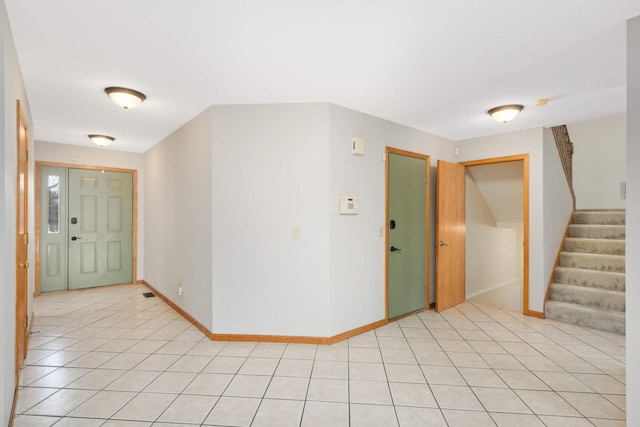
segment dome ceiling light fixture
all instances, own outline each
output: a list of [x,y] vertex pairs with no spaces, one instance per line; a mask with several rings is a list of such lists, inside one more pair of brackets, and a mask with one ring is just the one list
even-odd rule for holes
[[141,104],[146,98],[144,94],[135,90],[126,88],[118,87],[108,87],[104,89],[106,93],[114,103],[126,109],[134,108]]
[[91,134],[87,136],[97,145],[102,148],[103,147],[109,146],[114,140],[115,142],[115,138],[110,136],[104,135],[95,134]]
[[504,123],[506,123],[512,120],[522,111],[524,107],[522,105],[514,104],[496,107],[488,110],[488,114],[497,121]]

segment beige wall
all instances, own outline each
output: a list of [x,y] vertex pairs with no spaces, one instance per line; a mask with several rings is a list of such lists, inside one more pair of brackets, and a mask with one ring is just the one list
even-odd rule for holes
[[574,143],[573,168],[573,183],[576,200],[576,209],[625,208],[625,200],[620,197],[620,183],[626,181],[626,114],[618,116],[567,125],[571,141]]
[[[143,199],[146,212],[144,224],[145,251],[144,256],[145,280],[211,331],[212,327],[212,223],[213,217],[212,204],[211,109],[207,109],[144,153],[144,167],[145,193]],[[178,296],[179,283],[183,285],[184,295]]]
[[[465,270],[466,287],[466,298],[472,301],[489,304],[521,312],[523,308],[522,234],[521,230],[514,228],[498,228],[496,219],[476,183],[467,172],[465,191],[466,195],[466,242],[465,247],[466,255]],[[519,200],[510,199],[512,203],[522,204],[522,192]],[[512,221],[522,223],[522,217],[517,221]]]

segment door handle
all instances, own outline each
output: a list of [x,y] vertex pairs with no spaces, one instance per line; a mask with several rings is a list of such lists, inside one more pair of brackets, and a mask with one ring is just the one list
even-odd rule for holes
[[71,236],[71,240],[74,241],[78,240],[79,239],[83,239],[80,237],[73,236],[72,238]]
[[448,246],[448,244],[446,242],[440,241],[436,243],[436,246]]
[[397,248],[393,246],[391,246],[390,249],[391,252],[401,252],[401,249],[399,248]]

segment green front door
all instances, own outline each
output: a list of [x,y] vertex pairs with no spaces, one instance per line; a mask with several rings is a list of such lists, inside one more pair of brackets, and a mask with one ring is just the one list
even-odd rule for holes
[[40,180],[40,203],[41,207],[40,224],[41,235],[40,292],[83,288],[133,282],[133,174],[129,172],[119,172],[42,166]]
[[69,262],[68,273],[69,289],[84,288],[97,286],[132,282],[132,231],[133,227],[132,202],[132,173],[80,169],[69,169],[69,199],[68,206]]
[[412,153],[400,154],[389,152],[388,157],[388,221],[388,318],[392,319],[425,308],[427,296],[427,231],[428,207],[427,203],[428,181],[428,156],[413,157]]

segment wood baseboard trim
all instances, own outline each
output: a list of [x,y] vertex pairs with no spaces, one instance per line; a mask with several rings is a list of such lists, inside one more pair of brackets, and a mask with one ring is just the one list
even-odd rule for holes
[[184,318],[191,323],[202,332],[211,340],[216,341],[232,341],[255,342],[291,343],[314,344],[332,344],[363,333],[387,324],[389,322],[385,319],[353,329],[331,337],[286,336],[276,335],[240,334],[216,334],[211,332],[203,325],[147,282],[143,280],[143,284]]
[[329,342],[326,344],[333,344],[343,340],[369,331],[385,325],[389,322],[385,319],[381,319],[381,320],[347,331],[329,338]]
[[[18,396],[19,382],[14,389],[14,393],[10,416],[8,427],[13,427]],[[26,344],[28,349],[29,340],[31,335],[33,323],[35,316],[35,312],[32,312],[30,319],[29,324],[27,335],[27,342]]]
[[144,280],[137,280],[133,283],[138,284],[145,284]]
[[329,345],[360,334],[384,325],[388,323],[386,319],[382,320],[347,331],[331,337],[288,336],[272,335],[236,334],[212,334],[211,340],[222,341],[237,341],[260,342],[292,343]]
[[527,310],[529,311],[525,314],[528,316],[537,318],[542,319],[546,318],[545,317],[544,313],[536,311],[531,310]]
[[11,411],[8,427],[13,427],[14,423],[15,413],[17,403],[18,393],[18,386],[15,387],[13,401]]
[[213,333],[207,329],[207,328],[172,301],[147,282],[143,280],[143,284],[151,290],[155,295],[161,299],[177,312],[184,318],[191,323],[208,337],[212,339]]

